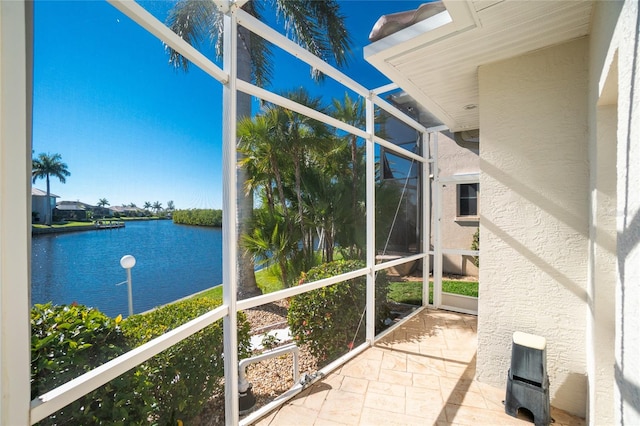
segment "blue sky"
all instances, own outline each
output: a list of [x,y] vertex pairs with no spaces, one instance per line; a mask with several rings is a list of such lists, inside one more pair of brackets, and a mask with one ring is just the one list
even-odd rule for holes
[[[100,198],[106,198],[113,205],[160,201],[164,207],[171,199],[177,208],[222,208],[221,85],[195,67],[187,73],[171,68],[161,42],[138,26],[112,6],[102,1],[56,1],[36,0],[35,5],[33,147],[35,155],[41,152],[60,153],[71,173],[65,185],[52,179],[51,191],[63,200],[78,200],[95,205]],[[369,43],[367,37],[375,21],[383,14],[416,8],[422,2],[379,0],[347,0],[340,2],[353,40],[353,55],[348,68],[342,71],[369,89],[390,82],[363,60],[362,48]],[[309,77],[309,68],[282,52],[276,52],[272,89],[276,91],[291,89],[303,85],[329,103],[333,97],[342,98],[345,89],[329,80],[316,87]],[[150,1],[141,3],[162,21],[172,1]],[[45,181],[39,180],[33,186],[46,189]]]

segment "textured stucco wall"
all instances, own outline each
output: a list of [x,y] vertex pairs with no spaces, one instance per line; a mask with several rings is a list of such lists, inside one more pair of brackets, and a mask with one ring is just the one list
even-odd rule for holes
[[615,405],[614,410],[617,424],[636,425],[640,424],[640,324],[640,46],[640,9],[637,0],[630,0],[625,2],[618,20],[611,48],[618,48],[618,106],[617,179],[617,249],[616,324]]
[[511,340],[514,330],[546,336],[552,405],[578,415],[585,415],[587,390],[585,345],[587,305],[586,281],[588,245],[588,203],[587,74],[588,40],[585,38],[479,68],[480,102],[480,158],[482,202],[480,227],[482,236],[481,253],[477,373],[478,379],[501,386],[505,385],[511,357]]
[[591,424],[614,424],[615,307],[615,291],[617,264],[616,259],[616,182],[617,106],[617,60],[610,47],[612,37],[622,4],[621,2],[595,2],[589,44],[589,148],[590,170],[590,236],[588,273],[587,350],[587,368],[589,383],[587,420]]

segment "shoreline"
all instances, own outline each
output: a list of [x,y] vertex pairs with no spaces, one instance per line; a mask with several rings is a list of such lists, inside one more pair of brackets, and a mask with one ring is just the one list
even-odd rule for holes
[[159,218],[119,218],[117,219],[97,219],[100,220],[116,220],[124,223],[125,226],[109,228],[99,228],[95,226],[96,222],[95,220],[89,225],[70,226],[41,228],[39,227],[35,227],[32,223],[32,235],[62,233],[86,231],[107,230],[120,229],[126,227],[126,223],[126,222],[137,221],[167,220],[171,219]]

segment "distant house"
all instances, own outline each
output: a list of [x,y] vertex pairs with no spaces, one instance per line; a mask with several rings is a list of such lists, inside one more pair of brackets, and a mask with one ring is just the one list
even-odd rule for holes
[[123,206],[110,206],[109,209],[112,216],[120,216],[137,217],[141,217],[146,215],[145,210],[137,207]]
[[47,215],[55,209],[56,205],[56,198],[60,197],[50,192],[50,197],[49,201],[50,205],[50,209],[47,208],[47,200],[46,191],[43,191],[32,186],[31,192],[32,200],[32,223],[46,223]]
[[83,220],[88,219],[87,212],[91,210],[88,209],[89,206],[85,204],[78,201],[60,201],[56,203],[56,210],[54,216],[60,219],[75,220]]

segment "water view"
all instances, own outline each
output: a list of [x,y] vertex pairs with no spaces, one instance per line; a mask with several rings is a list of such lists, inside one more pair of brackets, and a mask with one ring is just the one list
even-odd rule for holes
[[194,227],[174,224],[170,220],[128,221],[125,228],[118,229],[42,235],[34,235],[32,241],[32,278],[31,303],[45,303],[51,301],[55,304],[69,304],[73,302],[98,308],[109,316],[128,315],[127,284],[115,285],[126,280],[126,272],[120,265],[120,258],[128,253],[136,258],[136,264],[132,270],[133,304],[134,312],[138,313],[222,283],[222,230],[217,228]]

